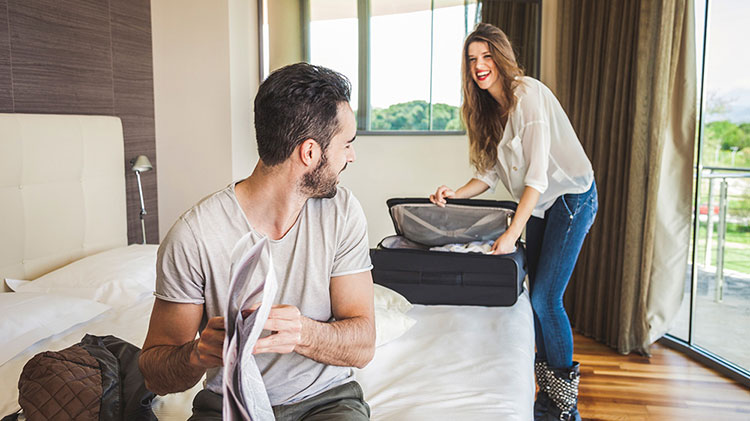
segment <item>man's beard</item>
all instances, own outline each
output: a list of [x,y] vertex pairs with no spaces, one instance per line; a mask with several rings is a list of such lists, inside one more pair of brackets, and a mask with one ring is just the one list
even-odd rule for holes
[[318,165],[311,171],[305,174],[302,179],[301,189],[312,198],[333,198],[337,192],[337,184],[338,174],[331,173],[329,168],[328,161],[326,154],[324,152]]

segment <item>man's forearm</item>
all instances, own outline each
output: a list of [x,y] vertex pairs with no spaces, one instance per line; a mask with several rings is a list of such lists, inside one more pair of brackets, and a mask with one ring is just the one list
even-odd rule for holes
[[295,352],[319,362],[330,365],[341,366],[352,366],[361,368],[368,364],[374,355],[375,345],[375,324],[365,317],[355,317],[329,323],[316,321],[308,318],[304,318],[301,341],[295,348]]
[[139,366],[144,378],[147,389],[159,395],[184,391],[195,385],[205,373],[205,369],[191,364],[190,357],[197,340],[179,346],[163,345],[150,348],[142,352],[139,358]]

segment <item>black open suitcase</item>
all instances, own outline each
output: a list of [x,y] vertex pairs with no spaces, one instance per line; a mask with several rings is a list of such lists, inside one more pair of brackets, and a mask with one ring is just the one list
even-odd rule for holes
[[400,293],[413,303],[426,304],[474,305],[489,306],[509,306],[514,304],[523,290],[523,281],[526,274],[525,246],[519,241],[515,252],[504,255],[489,255],[478,253],[459,253],[439,251],[429,251],[430,247],[454,243],[495,240],[507,229],[516,209],[516,203],[505,201],[458,199],[448,199],[445,208],[438,207],[425,198],[397,198],[386,201],[397,234],[384,238],[371,253],[374,281]]

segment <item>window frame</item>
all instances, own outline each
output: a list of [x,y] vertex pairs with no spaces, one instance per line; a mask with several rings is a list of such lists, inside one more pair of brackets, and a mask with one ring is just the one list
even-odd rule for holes
[[[687,339],[668,332],[657,341],[663,345],[687,355],[695,360],[745,386],[750,388],[750,370],[735,363],[700,345],[696,344],[695,327],[698,287],[698,275],[697,271],[698,247],[700,236],[700,205],[703,164],[704,117],[705,99],[705,76],[711,0],[705,0],[705,13],[703,17],[702,49],[696,59],[700,61],[700,72],[698,80],[698,98],[696,144],[695,150],[696,158],[695,174],[692,203],[692,243],[687,262],[690,266],[690,296]],[[696,29],[699,22],[695,21]]]
[[[357,135],[394,136],[453,136],[466,134],[465,129],[453,131],[449,130],[392,130],[369,130],[372,108],[370,103],[371,83],[369,76],[371,72],[370,63],[370,19],[371,15],[370,0],[356,0],[357,4],[358,34],[358,84],[357,88],[358,100],[356,117],[357,125]],[[303,27],[303,49],[305,62],[310,62],[310,4],[311,0],[299,0]],[[432,116],[434,104],[432,100],[433,85],[432,81],[434,57],[434,16],[435,0],[431,0],[430,55],[430,74],[429,125],[432,126],[433,122]],[[468,21],[468,7],[470,3],[476,3],[479,8],[479,2],[475,0],[464,0],[464,21]],[[465,36],[468,35],[468,26],[465,22]]]

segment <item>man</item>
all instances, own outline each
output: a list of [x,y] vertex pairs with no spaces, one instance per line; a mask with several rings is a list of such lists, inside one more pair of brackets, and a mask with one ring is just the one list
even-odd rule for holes
[[268,236],[279,288],[265,328],[273,333],[258,340],[254,352],[277,420],[349,420],[370,419],[360,386],[352,379],[352,366],[363,367],[373,358],[375,339],[372,280],[365,220],[361,206],[348,189],[337,186],[340,172],[356,158],[352,144],[356,135],[356,122],[349,104],[350,86],[345,77],[326,68],[300,63],[275,71],[261,85],[255,100],[255,125],[260,159],[251,176],[202,200],[178,219],[158,249],[156,299],[139,363],[148,388],[159,395],[188,390],[207,372],[206,387],[195,397],[192,420],[221,419],[222,349],[225,338],[223,314],[229,282],[230,256],[236,241],[250,231],[254,242]]

